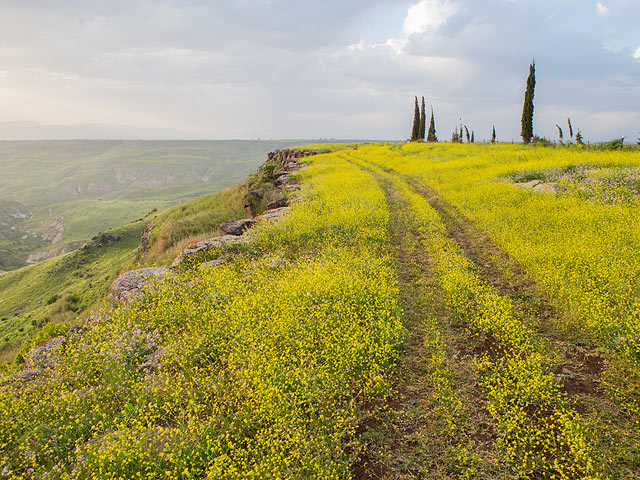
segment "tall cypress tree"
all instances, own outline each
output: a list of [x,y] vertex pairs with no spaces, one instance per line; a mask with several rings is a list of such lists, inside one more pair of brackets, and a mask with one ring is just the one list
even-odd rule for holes
[[557,130],[558,128],[559,136],[559,140],[560,144],[563,144],[563,133],[562,128],[558,125],[556,123]]
[[417,141],[419,137],[420,119],[420,115],[418,103],[417,96],[413,98],[415,98],[414,113],[414,117],[412,130],[411,141]]
[[474,131],[472,131],[471,134],[471,143],[475,143],[475,138]]
[[496,143],[496,133],[495,126],[493,126],[492,135],[491,143],[494,144]]
[[427,140],[429,142],[437,142],[436,132],[433,108],[431,106],[431,115],[430,126],[428,131]]
[[521,124],[521,135],[524,143],[529,144],[533,136],[533,124],[534,104],[533,104],[535,85],[536,82],[535,77],[535,60],[531,63],[527,82]]
[[423,96],[422,97],[420,116],[419,141],[420,140],[425,140],[426,124],[425,100]]
[[570,117],[568,117],[568,124],[570,136],[570,140],[573,140],[573,130],[571,122]]

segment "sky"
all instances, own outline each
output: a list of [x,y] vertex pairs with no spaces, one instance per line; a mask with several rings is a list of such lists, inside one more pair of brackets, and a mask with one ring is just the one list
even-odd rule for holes
[[624,136],[634,142],[640,134],[640,0],[318,0],[3,0],[0,6],[0,139],[33,138],[151,138],[202,139],[313,138],[404,139],[410,136],[414,96],[425,96],[428,107],[434,108],[438,138],[447,140],[458,123],[467,124],[478,140],[489,139],[494,124],[500,141],[518,141],[526,78],[532,58],[536,58],[535,134],[557,139],[556,123],[566,131],[568,117],[590,142]]

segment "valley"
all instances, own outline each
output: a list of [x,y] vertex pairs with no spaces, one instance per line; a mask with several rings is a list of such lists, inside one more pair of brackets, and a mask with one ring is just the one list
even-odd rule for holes
[[0,271],[9,271],[72,251],[98,233],[142,218],[153,211],[162,210],[195,197],[223,189],[241,181],[261,163],[267,152],[288,145],[308,143],[303,141],[164,141],[59,140],[55,141],[0,141]]

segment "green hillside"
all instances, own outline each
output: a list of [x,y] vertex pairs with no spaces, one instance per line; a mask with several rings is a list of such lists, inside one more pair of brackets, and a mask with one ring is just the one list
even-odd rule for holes
[[[216,236],[221,221],[246,217],[242,200],[247,191],[262,178],[258,171],[244,182],[221,191],[203,195],[167,209],[149,213],[145,218],[121,227],[107,230],[89,241],[86,246],[71,253],[0,275],[0,362],[12,360],[24,341],[36,335],[45,324],[71,324],[84,321],[91,311],[106,306],[109,287],[118,273],[137,266],[158,265],[168,266],[183,247],[191,240]],[[121,215],[125,202],[120,202],[120,209],[109,209],[116,201],[85,200],[72,206],[77,212],[77,224],[71,226],[67,234],[70,240],[82,240],[83,230],[77,231],[77,225],[86,224],[84,231],[97,231],[103,223],[125,224],[127,217]],[[141,237],[144,230],[147,241],[146,249],[140,249]],[[139,201],[147,210],[154,204],[150,201]],[[12,213],[20,211],[7,201]],[[8,214],[7,221],[17,220]]]

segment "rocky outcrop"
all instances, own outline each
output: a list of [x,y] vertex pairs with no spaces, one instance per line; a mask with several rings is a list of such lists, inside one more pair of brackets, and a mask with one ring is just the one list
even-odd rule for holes
[[279,188],[283,188],[284,186],[289,185],[294,183],[294,179],[287,173],[289,172],[280,172],[283,174],[281,174],[275,178],[273,182],[275,186]]
[[526,182],[520,183],[516,183],[517,186],[539,193],[554,195],[556,195],[563,190],[561,186],[557,183],[551,182],[545,182],[537,179]]
[[290,212],[290,207],[282,207],[265,211],[264,213],[256,217],[256,221],[264,223],[265,222],[270,222],[275,221],[281,218],[286,215]]
[[32,264],[40,262],[49,259],[72,252],[83,244],[80,242],[72,242],[52,249],[34,253],[29,255],[26,260],[27,263]]
[[298,163],[298,160],[302,158],[318,154],[319,152],[312,150],[288,149],[281,149],[276,151],[268,153],[268,162],[276,161],[280,162],[284,167],[287,164],[294,164]]
[[223,246],[224,245],[235,243],[241,241],[240,237],[233,235],[225,235],[223,236],[201,241],[190,244],[186,249],[181,252],[171,265],[171,269],[177,267],[186,261],[190,260],[196,256]]
[[49,369],[54,367],[56,363],[57,352],[66,342],[65,336],[58,336],[46,340],[35,346],[29,351],[25,360],[25,367],[28,370],[43,369]]
[[290,202],[285,198],[283,197],[279,199],[267,204],[266,206],[267,210],[271,210],[288,206]]
[[547,194],[556,195],[562,191],[562,189],[559,184],[551,182],[547,183],[541,183],[532,188],[534,192]]
[[202,263],[201,263],[199,267],[200,270],[206,270],[204,269],[214,268],[221,265],[225,263],[225,259],[217,259]]
[[39,236],[45,240],[50,242],[55,243],[61,240],[63,236],[65,229],[65,216],[60,216],[50,221],[45,223],[39,233]]
[[252,227],[256,220],[249,218],[245,219],[224,221],[219,226],[221,235],[231,235],[240,236],[245,233],[248,229]]
[[540,180],[530,180],[532,181],[521,183],[516,183],[517,186],[527,189],[531,189],[543,182]]
[[113,302],[118,304],[127,303],[137,300],[143,295],[145,290],[163,278],[174,274],[170,269],[159,267],[148,267],[136,270],[125,272],[118,276],[111,286],[110,291]]
[[37,379],[45,376],[56,367],[61,350],[70,344],[75,343],[88,328],[83,326],[74,326],[64,335],[53,337],[39,343],[29,350],[25,358],[24,369],[0,380],[0,389],[8,387],[20,388],[24,383],[33,381]]
[[254,217],[257,211],[257,205],[259,201],[263,199],[265,194],[267,193],[267,189],[263,188],[251,190],[243,197],[243,207],[249,216]]

